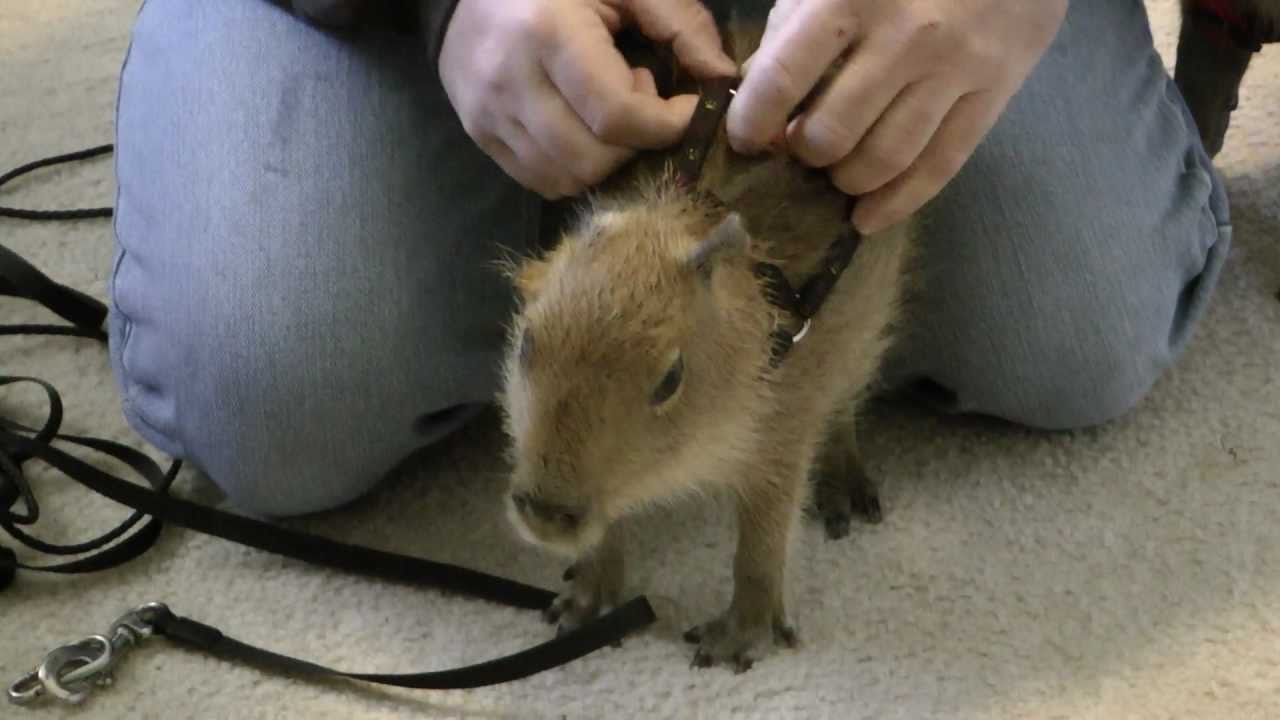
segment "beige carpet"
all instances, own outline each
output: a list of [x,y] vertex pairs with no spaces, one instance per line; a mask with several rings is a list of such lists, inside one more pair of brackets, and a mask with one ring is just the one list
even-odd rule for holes
[[[792,566],[795,618],[806,644],[802,651],[774,656],[743,676],[720,670],[693,672],[679,630],[719,609],[728,594],[731,517],[692,506],[636,525],[651,540],[638,542],[635,579],[662,616],[654,630],[568,666],[518,683],[466,692],[388,691],[369,686],[306,684],[196,655],[156,639],[127,659],[114,685],[74,712],[51,704],[30,712],[0,704],[0,717],[187,718],[629,717],[978,718],[1277,718],[1280,711],[1280,304],[1272,295],[1280,285],[1280,47],[1271,47],[1255,64],[1220,162],[1231,183],[1237,240],[1215,302],[1184,361],[1131,417],[1095,432],[1050,436],[939,419],[901,408],[879,409],[869,462],[885,483],[886,522],[833,545],[810,525]],[[26,575],[0,598],[0,675],[7,684],[53,645],[106,629],[118,612],[154,599],[271,648],[353,670],[403,672],[457,667],[521,649],[548,637],[536,614],[329,573],[197,534],[171,529],[152,552],[122,570],[66,580]],[[4,0],[0,14],[0,170],[34,158],[110,141],[117,74],[137,0]],[[479,435],[424,459],[422,469],[358,506],[305,524],[343,538],[457,562],[553,588],[560,567],[522,548],[506,530],[494,502],[503,482]],[[66,393],[68,430],[95,433],[144,447],[121,421],[103,349],[81,340],[0,339],[0,371],[48,377]],[[102,296],[111,246],[107,221],[48,224],[0,221],[0,241],[27,255],[62,281]],[[109,157],[18,182],[4,204],[55,206],[111,203]],[[125,514],[64,479],[36,473],[46,512],[43,533],[65,541],[108,528]],[[1174,0],[1151,2],[1162,50],[1170,59],[1175,33]],[[36,416],[37,396],[0,389],[0,409]],[[0,308],[5,321],[44,319],[27,304],[5,299]],[[205,502],[217,497],[185,474],[179,488]]]

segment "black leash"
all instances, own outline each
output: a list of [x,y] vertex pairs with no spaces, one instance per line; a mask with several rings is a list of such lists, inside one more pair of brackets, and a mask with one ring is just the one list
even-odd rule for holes
[[[113,208],[107,207],[45,211],[13,208],[0,206],[0,217],[7,217],[31,220],[58,220],[109,217],[113,215]],[[14,169],[0,177],[0,187],[15,178],[41,168],[73,161],[91,158],[113,152],[113,144],[105,144],[99,146],[39,160]]]
[[[26,383],[40,386],[47,398],[48,414],[41,428],[32,428],[0,416],[0,526],[14,539],[36,552],[59,556],[95,554],[55,565],[35,565],[19,561],[14,550],[0,546],[0,592],[16,581],[18,571],[75,574],[105,570],[133,560],[155,544],[165,522],[294,559],[377,578],[439,589],[523,609],[544,610],[556,596],[553,592],[464,567],[353,545],[280,527],[168,495],[182,462],[175,458],[166,471],[141,451],[104,439],[60,433],[64,405],[54,385],[35,377],[0,376],[0,388]],[[576,660],[653,623],[657,615],[642,595],[592,621],[538,645],[507,656],[459,668],[412,674],[357,673],[337,670],[246,644],[201,621],[175,614],[164,603],[150,603],[124,614],[105,635],[94,635],[51,651],[36,668],[13,683],[7,692],[12,703],[26,705],[45,695],[76,703],[107,678],[124,651],[154,633],[220,658],[249,663],[281,673],[338,677],[409,688],[430,689],[473,688],[517,680]],[[90,541],[62,546],[42,540],[18,526],[33,526],[41,517],[39,502],[22,466],[37,459],[99,494],[134,510],[119,526]],[[74,336],[107,343],[104,303],[55,281],[9,249],[0,244],[0,294],[38,302],[70,324],[0,325],[0,335],[29,334]],[[116,458],[139,474],[151,488],[116,477],[54,446],[55,441],[72,443]],[[112,208],[37,211],[0,207],[0,216],[39,221],[110,217]],[[0,177],[0,185],[35,169],[106,154],[110,144],[29,163]],[[125,538],[126,534],[147,516],[152,518]]]

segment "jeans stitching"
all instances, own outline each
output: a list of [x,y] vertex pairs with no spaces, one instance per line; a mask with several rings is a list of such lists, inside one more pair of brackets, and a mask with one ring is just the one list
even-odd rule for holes
[[[117,302],[117,287],[118,277],[129,251],[119,231],[120,203],[121,196],[119,143],[120,131],[120,101],[123,94],[124,78],[132,57],[134,42],[132,37],[126,48],[118,76],[114,114],[114,148],[113,169],[116,179],[116,183],[112,221],[112,234],[118,249],[111,271],[108,289],[108,300],[112,312],[120,317],[123,336],[119,340],[119,382],[124,414],[151,432],[154,437],[161,438],[178,456],[183,453],[181,442],[170,433],[162,430],[146,417],[137,401],[136,389],[139,385],[134,379],[128,367],[127,355],[134,329],[134,322]],[[134,33],[150,0],[142,0],[134,20]]]

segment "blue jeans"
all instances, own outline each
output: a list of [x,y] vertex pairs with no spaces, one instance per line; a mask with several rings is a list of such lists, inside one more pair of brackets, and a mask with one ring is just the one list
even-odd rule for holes
[[[121,78],[117,123],[116,259],[110,276],[112,359],[128,423],[158,448],[198,466],[244,511],[282,516],[336,507],[367,492],[409,453],[457,429],[492,399],[511,293],[490,265],[502,246],[521,250],[536,242],[543,203],[506,177],[466,136],[413,37],[378,31],[343,38],[309,27],[261,0],[148,0],[138,16]],[[1056,41],[961,173],[925,209],[924,289],[912,308],[912,331],[886,368],[891,387],[929,389],[943,411],[987,414],[1037,428],[1062,429],[1100,424],[1133,409],[1183,350],[1210,297],[1231,240],[1227,199],[1184,104],[1153,46],[1142,0],[1074,0]]]

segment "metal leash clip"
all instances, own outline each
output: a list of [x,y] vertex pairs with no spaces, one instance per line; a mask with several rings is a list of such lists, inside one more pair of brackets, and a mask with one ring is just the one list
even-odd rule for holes
[[58,647],[49,652],[37,667],[11,684],[7,692],[11,704],[30,705],[46,693],[70,704],[77,704],[83,701],[94,687],[107,687],[113,683],[112,670],[126,651],[153,634],[156,620],[170,611],[167,606],[157,601],[141,605],[118,618],[104,635],[91,635],[81,640]]

